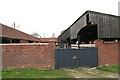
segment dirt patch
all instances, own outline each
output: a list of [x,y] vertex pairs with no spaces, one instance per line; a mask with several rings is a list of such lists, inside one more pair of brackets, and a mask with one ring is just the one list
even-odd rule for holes
[[81,68],[83,69],[79,68],[75,68],[77,69],[63,69],[66,71],[70,73],[70,75],[74,77],[75,78],[118,78],[118,74],[117,73],[113,73],[105,71],[100,70],[93,68]]

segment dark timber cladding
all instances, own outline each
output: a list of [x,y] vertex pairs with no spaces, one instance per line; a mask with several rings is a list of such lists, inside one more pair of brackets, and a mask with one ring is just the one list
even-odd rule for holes
[[73,39],[77,38],[77,35],[81,28],[86,26],[87,24],[87,12],[85,13],[79,18],[71,25],[70,30],[71,39]]
[[60,37],[57,38],[59,38],[58,42],[62,42],[63,40],[63,42],[67,40],[69,37],[70,39],[70,28],[67,29],[62,33]]
[[98,32],[98,38],[117,38],[115,39],[120,38],[120,17],[107,14],[97,13],[99,12],[93,12],[89,11],[89,22],[91,22],[91,24],[97,24]]
[[[59,43],[60,42],[62,41],[67,42],[67,38],[70,38],[71,41],[75,39],[85,40],[84,38],[88,39],[89,37],[90,39],[89,34],[92,34],[91,37],[94,36],[96,36],[92,39],[96,40],[94,39],[100,39],[107,40],[116,39],[120,40],[120,18],[119,16],[115,16],[113,15],[107,14],[96,12],[90,11],[86,11],[83,15],[76,20],[71,26],[62,33],[61,34],[58,38]],[[86,34],[83,33],[88,33]]]

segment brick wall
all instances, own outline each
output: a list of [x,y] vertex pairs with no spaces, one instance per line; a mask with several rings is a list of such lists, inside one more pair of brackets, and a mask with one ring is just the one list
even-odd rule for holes
[[119,41],[118,48],[118,64],[120,64],[120,43]]
[[118,55],[120,48],[120,42],[110,41],[105,42],[101,41],[96,41],[96,45],[98,48],[98,65],[108,64],[112,65],[113,64],[118,64]]
[[29,43],[13,44],[6,44],[2,45],[2,62],[3,68],[22,68],[31,67],[36,68],[49,67],[53,68],[55,63],[54,52],[55,46],[54,42],[50,42],[47,44],[33,43]]

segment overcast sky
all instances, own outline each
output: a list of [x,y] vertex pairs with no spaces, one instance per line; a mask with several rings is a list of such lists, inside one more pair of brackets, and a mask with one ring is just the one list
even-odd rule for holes
[[34,32],[36,32],[42,36],[43,38],[45,33],[45,37],[52,37],[52,34],[55,33],[56,38],[59,34],[60,36],[61,31],[66,29],[67,28],[79,17],[87,10],[95,11],[99,12],[104,13],[115,15],[118,15],[118,4],[119,0],[0,0],[0,23],[7,25],[12,27],[13,22],[16,22],[16,25],[21,27],[18,28],[17,26],[17,29],[26,33],[31,34]]

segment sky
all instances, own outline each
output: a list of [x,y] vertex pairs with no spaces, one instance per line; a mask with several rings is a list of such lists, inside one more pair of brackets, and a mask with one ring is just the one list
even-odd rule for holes
[[120,0],[118,3],[118,16],[120,16]]
[[36,32],[43,38],[52,37],[53,32],[55,35],[55,37],[58,37],[62,31],[66,29],[78,18],[86,11],[89,10],[104,13],[115,15],[118,15],[118,4],[119,0],[0,0],[0,23],[7,25],[11,27],[14,27],[12,26],[15,21],[16,25],[16,29],[20,30],[21,31],[26,33],[31,34],[35,32]]

